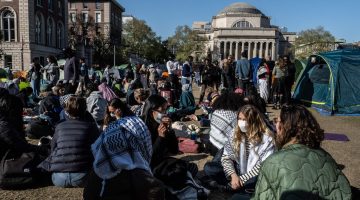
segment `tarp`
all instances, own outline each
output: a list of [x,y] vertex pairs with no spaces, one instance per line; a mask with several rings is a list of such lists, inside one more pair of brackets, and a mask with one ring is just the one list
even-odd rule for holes
[[[293,98],[309,104],[315,107],[322,109],[332,114],[360,114],[360,50],[343,49],[335,51],[322,53],[310,56],[307,65],[302,74],[295,88]],[[316,57],[316,63],[310,62],[311,57]]]
[[257,84],[257,71],[261,62],[261,59],[258,57],[254,57],[256,58],[253,58],[249,60],[251,67],[252,76],[252,80],[255,85]]

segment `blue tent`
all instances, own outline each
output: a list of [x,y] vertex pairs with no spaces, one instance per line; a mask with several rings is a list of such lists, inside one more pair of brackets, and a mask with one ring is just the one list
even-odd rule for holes
[[[321,110],[331,114],[360,114],[360,50],[353,50],[347,49],[345,50],[340,50],[322,53],[310,56],[306,67],[300,77],[295,88],[293,96],[294,99],[299,100]],[[315,62],[311,62],[311,57],[315,57]]]

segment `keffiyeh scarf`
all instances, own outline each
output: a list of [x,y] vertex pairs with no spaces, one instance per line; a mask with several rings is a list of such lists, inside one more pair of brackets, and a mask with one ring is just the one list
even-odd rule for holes
[[150,165],[149,164],[151,159],[152,153],[151,135],[146,125],[139,117],[132,116],[119,119],[110,125],[95,142],[91,147],[94,158],[93,168],[97,175],[104,180],[113,178],[124,170],[131,170],[137,168],[146,170],[151,173]]

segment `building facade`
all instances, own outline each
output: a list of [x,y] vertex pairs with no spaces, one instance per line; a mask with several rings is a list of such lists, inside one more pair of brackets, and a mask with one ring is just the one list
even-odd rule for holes
[[2,40],[0,44],[0,48],[3,52],[3,57],[1,66],[9,66],[16,70],[27,70],[29,67],[31,62],[34,58],[38,58],[41,64],[46,65],[46,56],[51,55],[57,56],[67,44],[67,0],[4,0],[0,2],[0,16],[1,20],[0,27],[2,35]]
[[[126,10],[115,0],[68,0],[68,5],[69,21],[68,25],[71,35],[71,30],[78,27],[76,21],[80,20],[83,22],[94,24],[94,30],[91,30],[91,33],[82,32],[83,35],[78,35],[77,38],[83,38],[85,33],[87,39],[91,41],[95,37],[101,36],[105,39],[110,39],[112,45],[118,46],[121,44],[122,26],[122,13]],[[86,48],[85,39],[83,45],[77,46],[78,54],[85,57],[87,60],[89,65],[91,65],[92,56],[92,50],[91,45]]]
[[233,55],[235,59],[239,59],[242,51],[248,51],[248,59],[256,57],[264,58],[267,56],[271,56],[274,60],[280,55],[292,55],[291,48],[297,34],[270,24],[270,17],[266,16],[258,9],[246,3],[235,3],[227,7],[226,7],[215,16],[212,17],[211,23],[203,22],[194,22],[192,29],[198,31],[200,36],[205,37],[206,41],[206,54],[211,56],[214,60],[223,59],[229,55]]

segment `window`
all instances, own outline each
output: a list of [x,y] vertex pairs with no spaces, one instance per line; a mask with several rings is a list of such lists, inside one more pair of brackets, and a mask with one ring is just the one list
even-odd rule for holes
[[15,41],[16,36],[15,31],[15,16],[13,12],[9,10],[5,9],[1,14],[2,20],[2,27],[3,37],[4,41],[8,42],[12,42]]
[[83,2],[83,8],[88,8],[88,2],[87,4],[84,0]]
[[95,23],[101,23],[101,13],[95,13]]
[[286,41],[289,41],[289,37],[286,37]]
[[53,28],[54,30],[53,25],[53,20],[49,18],[47,24],[47,43],[49,46],[53,46],[53,30],[54,32]]
[[53,0],[48,0],[48,8],[49,10],[53,10],[54,6],[53,4]]
[[82,13],[82,19],[83,23],[87,23],[88,21],[88,13]]
[[251,23],[247,21],[244,20],[236,22],[233,26],[235,28],[251,28],[253,27]]
[[61,48],[60,49],[64,47],[63,42],[63,32],[64,34],[63,25],[60,23],[58,23],[57,28],[57,48]]
[[95,3],[95,5],[96,9],[100,9],[101,7],[101,2],[100,4],[99,0],[96,0]]
[[12,56],[10,55],[5,55],[4,58],[5,63],[5,67],[13,68],[12,67]]
[[43,4],[42,0],[37,0],[37,4],[38,6],[42,6]]
[[39,44],[43,41],[41,39],[42,37],[41,38],[42,31],[42,24],[41,17],[40,15],[36,15],[35,22],[35,42]]
[[76,21],[76,13],[70,13],[70,19],[72,23],[75,23]]
[[58,0],[58,12],[61,17],[63,12],[62,6],[62,4],[61,0]]

